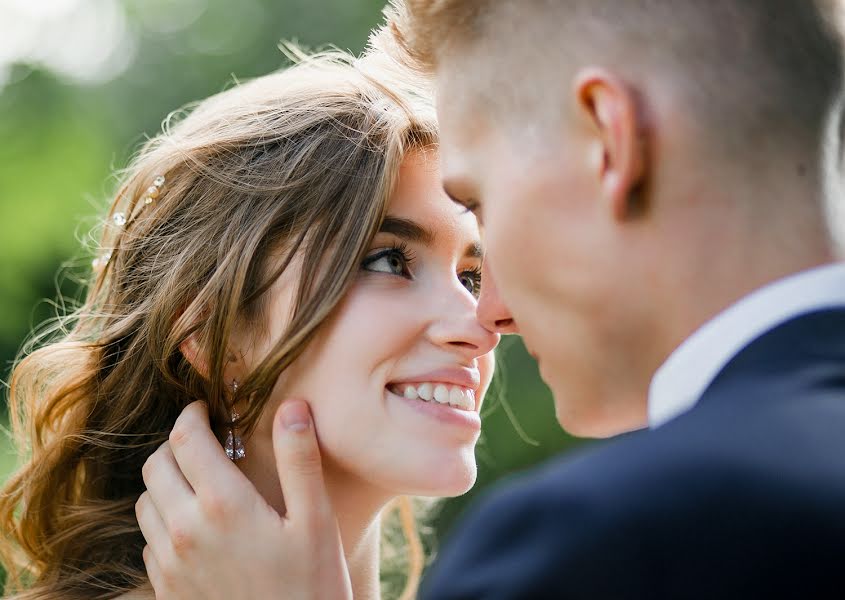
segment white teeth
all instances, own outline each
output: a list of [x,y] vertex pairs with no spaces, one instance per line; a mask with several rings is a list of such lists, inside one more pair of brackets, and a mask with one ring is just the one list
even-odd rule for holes
[[460,387],[453,387],[449,392],[449,403],[453,406],[460,406],[464,403],[460,401],[464,394]]
[[475,410],[475,401],[474,390],[457,386],[448,386],[444,384],[426,382],[417,385],[407,384],[395,387],[392,391],[398,393],[411,400],[419,399],[427,402],[433,400],[440,404],[447,405],[463,410],[471,411]]
[[449,394],[449,404],[456,407],[460,408],[464,406],[463,399],[464,394],[462,389],[458,387],[452,387]]
[[453,387],[450,392],[450,405],[465,410],[474,410],[475,408],[474,390],[466,389],[459,387]]

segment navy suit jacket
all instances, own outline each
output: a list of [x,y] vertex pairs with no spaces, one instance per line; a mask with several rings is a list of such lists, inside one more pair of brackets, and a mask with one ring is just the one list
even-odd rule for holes
[[755,339],[725,366],[692,410],[656,430],[634,433],[572,458],[557,461],[504,486],[470,508],[422,584],[421,598],[430,600],[542,598],[603,599],[845,598],[845,308],[803,314]]

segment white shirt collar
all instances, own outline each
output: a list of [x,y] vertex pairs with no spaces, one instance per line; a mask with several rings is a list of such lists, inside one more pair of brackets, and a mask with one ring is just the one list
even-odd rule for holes
[[835,307],[845,307],[845,264],[833,264],[814,268],[776,281],[753,292],[725,310],[699,328],[676,349],[656,372],[651,382],[648,401],[649,426],[654,429],[693,408],[706,389],[718,374],[737,353],[763,333],[799,314],[816,310]]

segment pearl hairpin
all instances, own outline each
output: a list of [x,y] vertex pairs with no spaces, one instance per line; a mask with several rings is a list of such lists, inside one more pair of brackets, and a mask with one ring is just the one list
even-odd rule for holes
[[[113,225],[119,228],[124,229],[148,206],[154,202],[160,197],[162,189],[166,181],[164,175],[157,175],[142,197],[141,202],[142,206],[140,211],[131,219],[123,212],[115,212],[112,216],[111,220]],[[109,250],[92,261],[93,268],[97,271],[103,270],[109,263],[113,254],[113,250]]]

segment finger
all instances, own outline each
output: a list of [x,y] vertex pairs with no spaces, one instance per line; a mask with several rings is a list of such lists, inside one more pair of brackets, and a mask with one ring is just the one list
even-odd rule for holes
[[196,401],[186,407],[177,419],[170,436],[170,448],[181,472],[202,502],[203,497],[215,497],[220,494],[220,490],[226,490],[227,498],[237,497],[238,493],[251,487],[248,480],[228,457],[210,428],[207,407],[204,402]]
[[[142,469],[147,490],[139,501],[146,499],[153,505],[149,512],[154,513],[157,520],[161,522],[171,537],[174,523],[184,523],[184,515],[191,513],[196,504],[197,498],[192,488],[184,477],[172,452],[169,442],[165,442],[145,463]],[[165,550],[164,538],[153,540],[148,538],[147,542],[152,545],[158,556],[162,556],[161,552]],[[155,533],[161,532],[156,526]]]
[[135,505],[135,512],[138,523],[147,544],[159,553],[167,548],[170,543],[169,535],[164,520],[152,500],[149,493],[145,491],[139,498]]
[[273,440],[276,463],[286,507],[288,520],[312,522],[315,517],[325,516],[330,513],[330,504],[323,477],[319,448],[309,408],[306,402],[301,400],[289,400],[282,403],[274,419]]
[[168,597],[168,593],[164,585],[162,573],[158,562],[150,546],[145,546],[143,550],[142,555],[148,579],[154,591],[156,600],[163,600]]
[[143,556],[148,576],[157,593],[157,597],[164,597],[159,595],[163,592],[162,585],[162,573],[156,555],[164,556],[170,546],[170,536],[162,519],[151,499],[148,492],[144,492],[136,503],[135,508],[136,518],[147,545],[145,546]]
[[195,495],[194,491],[184,476],[174,456],[169,442],[164,442],[146,461],[142,469],[143,479],[150,497],[165,520],[168,518],[167,509],[181,507],[186,503],[195,501]]

